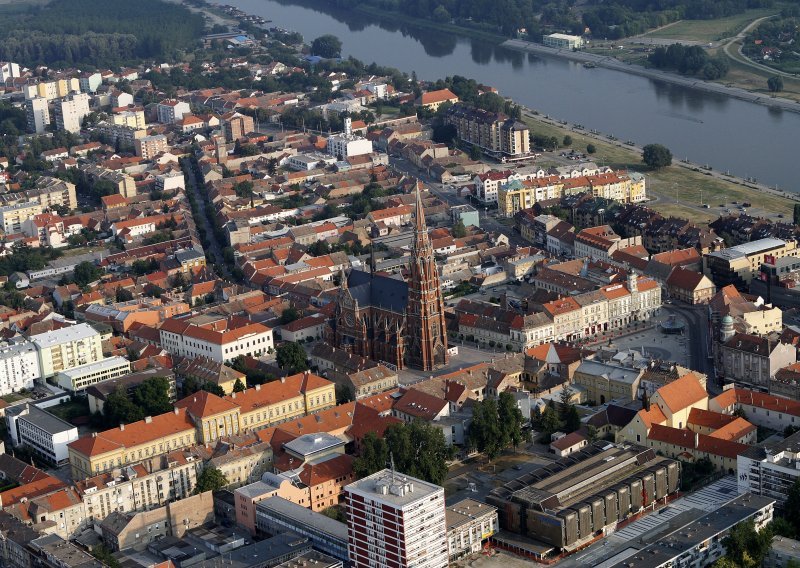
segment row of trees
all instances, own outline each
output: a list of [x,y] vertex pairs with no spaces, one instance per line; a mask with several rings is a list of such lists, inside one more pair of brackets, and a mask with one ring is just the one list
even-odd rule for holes
[[648,62],[655,67],[661,69],[674,69],[683,74],[692,75],[701,74],[705,79],[712,80],[720,79],[726,75],[729,69],[729,63],[724,56],[711,57],[701,46],[685,46],[677,43],[666,47],[658,47],[648,57]]

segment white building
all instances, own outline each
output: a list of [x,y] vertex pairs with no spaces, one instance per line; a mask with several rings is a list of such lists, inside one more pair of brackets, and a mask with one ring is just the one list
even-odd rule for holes
[[86,73],[79,77],[79,82],[81,93],[95,93],[102,83],[102,77],[100,73],[97,72],[93,73]]
[[18,233],[22,232],[23,224],[30,218],[42,213],[42,205],[37,201],[29,201],[6,206],[0,208],[0,225],[6,235]]
[[80,132],[83,119],[90,113],[89,104],[89,95],[85,93],[73,93],[54,103],[56,125],[59,130],[65,130],[69,132],[76,133]]
[[323,168],[328,165],[332,165],[336,162],[336,158],[324,155],[320,153],[308,153],[306,154],[297,154],[287,158],[287,165],[291,168],[297,171],[310,171],[319,168]]
[[186,357],[198,357],[203,356],[220,363],[227,363],[240,355],[258,357],[272,351],[274,345],[272,329],[256,322],[244,321],[240,318],[220,318],[212,321],[194,322],[185,318],[170,318],[163,323],[160,329],[161,346],[172,354]]
[[446,508],[446,517],[449,558],[451,562],[468,555],[480,552],[482,546],[490,536],[499,530],[499,521],[497,509],[490,505],[471,499],[466,499]]
[[39,457],[52,464],[59,466],[68,463],[68,444],[78,439],[78,431],[76,427],[45,411],[32,404],[25,404],[11,407],[6,410],[6,421],[8,430],[14,447],[27,446]]
[[43,97],[35,97],[25,101],[26,118],[28,130],[37,134],[42,134],[50,124],[50,113],[47,99]]
[[35,346],[32,342],[26,341],[21,343],[9,344],[0,344],[0,397],[23,389],[33,389],[35,380],[41,377],[38,354]]
[[800,431],[780,441],[763,446],[752,446],[742,454],[737,456],[738,489],[740,494],[749,492],[775,499],[779,505],[785,501],[791,487],[800,476]]
[[161,191],[181,191],[185,190],[185,180],[183,174],[180,172],[172,171],[167,173],[156,175],[156,188]]
[[171,124],[179,122],[185,114],[191,114],[191,109],[188,103],[172,99],[167,99],[157,104],[157,118],[159,123],[166,124]]
[[352,122],[350,118],[344,118],[344,133],[332,136],[327,140],[327,150],[328,154],[344,159],[355,156],[367,154],[371,154],[373,150],[372,146],[372,142],[363,137],[352,134]]
[[558,33],[555,33],[543,36],[543,45],[558,49],[577,49],[583,46],[584,44],[582,37]]
[[72,392],[85,390],[89,386],[108,380],[123,376],[130,373],[130,362],[122,356],[113,356],[99,361],[76,367],[58,372],[55,376],[55,380],[57,385],[64,389]]
[[382,567],[391,568],[443,568],[448,566],[448,550],[444,492],[442,487],[385,469],[345,487],[348,534],[348,554],[352,568]]
[[59,372],[102,360],[103,356],[100,333],[89,324],[84,323],[73,326],[59,329],[31,336],[30,340],[35,344],[39,357],[42,378],[50,378]]
[[18,64],[13,62],[0,62],[0,82],[4,83],[8,80],[12,78],[16,78],[20,77],[20,68]]

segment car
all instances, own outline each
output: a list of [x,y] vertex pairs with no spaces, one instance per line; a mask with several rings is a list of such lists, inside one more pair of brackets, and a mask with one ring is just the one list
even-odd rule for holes
[[736,205],[737,203],[738,205],[738,201],[734,200],[733,202],[732,200],[732,204]]
[[725,204],[720,204],[719,207],[725,207]]
[[749,202],[743,202],[742,205],[742,207],[747,208],[751,207],[751,203]]
[[523,469],[521,465],[517,464],[513,466],[513,469],[519,471]]
[[784,219],[784,214],[778,214],[777,217],[782,219],[783,217]]
[[487,295],[487,292],[485,291],[481,291],[481,295]]
[[709,204],[705,204],[704,203],[703,208],[708,209],[710,208],[710,205]]

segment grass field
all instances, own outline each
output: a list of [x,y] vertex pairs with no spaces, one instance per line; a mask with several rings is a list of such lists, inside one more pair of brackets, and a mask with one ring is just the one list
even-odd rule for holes
[[772,9],[762,9],[748,10],[741,14],[713,20],[682,20],[654,31],[644,34],[644,37],[674,39],[704,42],[712,42],[727,37],[732,37],[739,33],[749,23],[759,18],[777,13],[780,10]]
[[[597,149],[597,153],[590,158],[599,164],[607,165],[615,169],[622,168],[645,173],[647,177],[647,187],[648,195],[662,197],[671,201],[660,200],[651,204],[652,208],[668,215],[677,215],[698,222],[704,222],[715,217],[717,213],[713,207],[724,201],[729,203],[733,200],[742,201],[757,201],[758,207],[772,213],[790,215],[795,202],[778,196],[762,193],[735,183],[707,175],[702,171],[694,171],[676,164],[658,171],[650,171],[642,164],[640,153],[626,146],[622,146],[599,140],[576,131],[572,131],[543,121],[535,117],[525,116],[532,133],[556,137],[560,140],[568,133],[573,139],[573,147],[584,151],[588,144],[594,144]],[[701,209],[701,193],[703,203],[711,203],[712,209]],[[674,202],[677,189],[680,203]],[[673,154],[680,154],[673,148]]]

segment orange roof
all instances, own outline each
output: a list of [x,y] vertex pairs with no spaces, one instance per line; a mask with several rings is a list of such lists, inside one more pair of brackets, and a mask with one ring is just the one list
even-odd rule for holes
[[421,97],[421,105],[434,104],[454,100],[458,101],[458,96],[448,89],[439,90],[423,93]]
[[667,419],[658,405],[651,405],[650,410],[641,409],[638,414],[648,429],[650,429],[653,425],[665,423]]
[[106,208],[110,207],[114,207],[127,205],[128,201],[125,197],[120,194],[112,194],[101,197],[101,201]]
[[719,395],[712,400],[721,408],[725,409],[730,407],[736,403],[737,399],[736,393],[734,388],[731,388],[724,391]]
[[734,459],[750,447],[748,445],[733,441],[716,438],[707,435],[699,434],[687,429],[679,429],[655,424],[648,435],[648,439],[708,454],[721,456],[725,458]]
[[690,412],[687,424],[690,424],[710,428],[715,430],[726,426],[738,418],[734,416],[697,408],[692,408]]
[[703,387],[698,378],[694,373],[687,373],[687,374],[665,385],[657,390],[658,395],[673,413],[684,409],[708,396],[707,392]]
[[225,398],[240,407],[241,414],[245,414],[259,409],[265,406],[270,405],[294,398],[315,389],[330,385],[333,383],[311,373],[298,373],[298,374],[283,378],[263,386],[259,385],[239,393],[234,393]]
[[744,436],[752,432],[757,429],[757,427],[741,417],[736,417],[733,421],[711,433],[710,436],[715,438],[738,441]]
[[213,394],[206,391],[198,391],[175,403],[175,407],[185,409],[194,417],[204,418],[238,409],[238,405],[228,400]]
[[577,301],[571,297],[567,297],[553,301],[543,305],[544,310],[551,314],[553,316],[555,316],[581,309]]
[[308,463],[304,465],[303,469],[299,475],[301,481],[308,486],[311,487],[334,480],[338,478],[347,476],[353,474],[353,464],[354,458],[348,454],[343,454],[336,457],[317,463]]
[[683,249],[678,249],[656,254],[651,257],[651,260],[663,264],[674,266],[693,263],[701,261],[701,256],[697,250],[693,248],[687,248]]
[[0,504],[5,508],[19,502],[23,499],[31,499],[40,495],[48,493],[57,490],[66,486],[66,484],[58,479],[49,475],[40,480],[25,484],[7,491],[0,493]]

